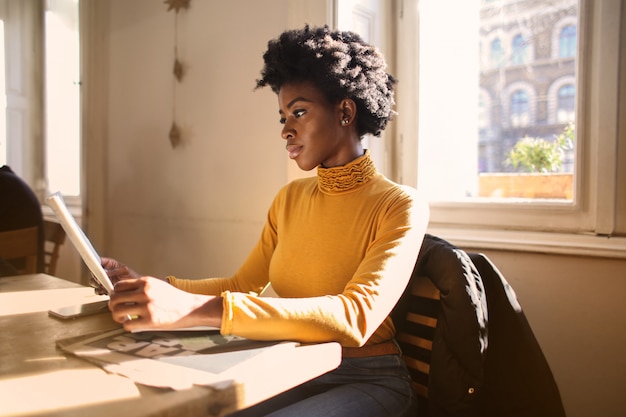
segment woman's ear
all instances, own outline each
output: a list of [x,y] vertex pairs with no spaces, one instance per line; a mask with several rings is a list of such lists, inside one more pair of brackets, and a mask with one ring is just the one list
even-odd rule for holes
[[357,111],[356,104],[352,99],[344,99],[339,103],[340,115],[340,122],[342,126],[349,126],[354,120],[356,116]]

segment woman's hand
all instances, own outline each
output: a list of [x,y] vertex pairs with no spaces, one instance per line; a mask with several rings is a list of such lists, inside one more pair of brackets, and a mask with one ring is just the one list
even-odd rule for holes
[[[143,277],[139,278],[126,278],[116,283],[114,292],[110,297],[109,307],[114,320],[124,324],[124,328],[129,331],[140,329],[172,329],[199,326],[205,326],[220,327],[222,314],[222,301],[221,297],[193,294],[180,290],[157,278],[151,277]],[[132,316],[132,320],[127,319]]]
[[[114,286],[118,281],[125,279],[142,277],[137,273],[125,265],[113,258],[101,257],[101,264],[108,276]],[[95,288],[95,292],[100,295],[105,295],[108,293],[99,282],[92,276],[90,279],[90,285]]]
[[119,281],[123,279],[134,278],[138,278],[142,276],[131,269],[127,266],[112,258],[101,257],[101,264],[114,285]]

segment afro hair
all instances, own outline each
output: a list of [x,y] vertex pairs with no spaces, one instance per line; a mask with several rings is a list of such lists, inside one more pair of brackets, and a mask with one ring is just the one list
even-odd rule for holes
[[346,98],[352,99],[357,105],[357,130],[360,137],[368,133],[378,137],[394,114],[394,90],[397,80],[386,71],[387,66],[383,56],[379,50],[365,42],[358,34],[348,31],[331,31],[328,26],[311,28],[307,25],[302,29],[285,31],[279,37],[268,42],[268,50],[263,54],[264,66],[261,72],[262,78],[257,80],[256,88],[268,86],[277,94],[285,83],[300,82],[311,82],[320,89],[331,103],[336,103]]

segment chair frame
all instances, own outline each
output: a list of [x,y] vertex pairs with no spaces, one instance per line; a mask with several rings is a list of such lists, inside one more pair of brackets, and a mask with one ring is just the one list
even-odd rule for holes
[[10,261],[25,259],[25,263],[24,268],[17,269],[18,274],[29,274],[37,272],[37,260],[39,252],[38,243],[38,226],[8,231],[0,232],[0,258]]
[[[433,340],[440,310],[440,292],[428,276],[416,276],[409,282],[409,287],[402,300],[405,306],[400,306],[406,316],[397,323],[396,339],[403,352],[403,358],[410,372],[413,387],[418,396],[424,399],[428,399],[428,381],[430,370],[430,362],[433,345]],[[410,303],[410,308],[406,308],[406,303]]]
[[44,218],[44,234],[45,238],[44,245],[44,252],[45,270],[48,275],[55,275],[59,258],[61,245],[65,242],[66,234],[60,223],[52,219]]

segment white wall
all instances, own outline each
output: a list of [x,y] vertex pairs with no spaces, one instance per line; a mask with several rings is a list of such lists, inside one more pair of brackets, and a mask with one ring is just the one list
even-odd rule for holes
[[[185,144],[173,150],[167,137],[172,120],[173,84],[174,12],[168,12],[162,0],[110,0],[109,4],[107,40],[108,96],[102,98],[106,104],[103,183],[105,187],[103,220],[106,238],[100,252],[121,259],[145,274],[163,275],[170,273],[185,277],[229,275],[242,262],[259,235],[271,198],[287,179],[288,164],[278,122],[277,102],[270,90],[252,91],[261,66],[267,40],[279,34],[283,29],[308,23],[319,23],[328,17],[328,3],[320,0],[234,0],[224,1],[192,0],[190,10],[181,12],[178,19],[179,56],[188,66],[188,74],[176,90],[176,113]],[[492,251],[488,252],[513,286],[555,374],[569,417],[615,417],[624,415],[620,389],[626,385],[626,365],[624,355],[626,310],[623,295],[626,291],[626,261]],[[312,12],[310,20],[302,16]]]
[[[110,1],[108,129],[107,208],[107,254],[124,260],[145,273],[162,275],[170,272],[187,278],[231,274],[242,261],[258,238],[269,205],[278,188],[286,182],[287,164],[280,129],[276,96],[268,89],[253,91],[262,66],[262,56],[268,40],[283,31],[293,19],[293,4],[285,0],[261,1],[192,1],[190,9],[181,11],[178,17],[178,52],[188,71],[181,83],[175,85],[172,70],[174,59],[175,13],[159,0]],[[172,148],[168,136],[173,117],[173,105],[184,143],[176,149]]]

